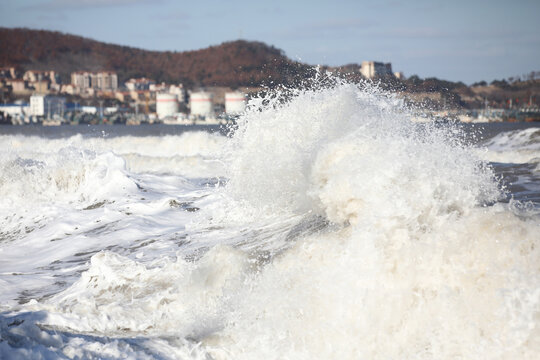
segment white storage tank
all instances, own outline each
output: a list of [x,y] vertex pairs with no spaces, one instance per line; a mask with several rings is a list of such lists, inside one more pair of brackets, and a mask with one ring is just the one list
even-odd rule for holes
[[204,92],[192,92],[190,98],[191,115],[196,116],[208,116],[212,114],[212,95],[208,93]]
[[244,112],[246,107],[246,97],[244,93],[238,92],[230,92],[225,94],[225,112],[232,115],[236,114],[240,114]]
[[176,94],[164,93],[157,93],[156,96],[156,112],[159,119],[162,119],[168,116],[171,116],[178,113],[178,103]]

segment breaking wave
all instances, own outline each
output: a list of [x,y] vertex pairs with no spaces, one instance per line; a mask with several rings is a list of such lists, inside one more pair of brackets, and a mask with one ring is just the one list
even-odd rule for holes
[[[93,255],[86,271],[72,285],[45,300],[28,302],[23,309],[29,313],[2,318],[0,352],[39,353],[50,351],[70,358],[100,356],[111,358],[289,359],[398,359],[448,359],[452,358],[535,359],[540,353],[540,227],[537,214],[517,215],[510,204],[498,202],[504,195],[493,169],[463,138],[458,127],[410,123],[409,111],[397,97],[372,87],[339,83],[314,89],[279,92],[251,101],[231,140],[219,139],[220,156],[212,155],[223,167],[214,169],[224,181],[204,185],[204,196],[194,197],[189,206],[198,210],[185,220],[185,234],[178,249],[148,261],[104,250]],[[131,184],[131,176],[117,156],[107,153],[93,157],[90,163],[118,163],[116,184]],[[143,215],[156,221],[170,213],[161,210]],[[194,187],[182,189],[194,195]],[[495,139],[488,148],[502,140]]]

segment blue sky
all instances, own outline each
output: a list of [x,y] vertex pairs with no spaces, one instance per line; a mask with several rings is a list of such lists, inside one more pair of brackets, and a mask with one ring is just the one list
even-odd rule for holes
[[489,81],[540,70],[540,0],[430,0],[391,0],[369,1],[336,0],[332,1],[275,0],[259,1],[230,0],[226,1],[208,0],[175,1],[166,0],[0,0],[0,26],[54,30],[83,36],[106,42],[154,50],[194,50],[238,39],[262,41],[285,51],[288,57],[311,64],[341,65],[369,60],[391,62],[395,71],[403,71],[406,76],[416,74],[423,78],[434,76],[443,79],[468,83],[483,80]]

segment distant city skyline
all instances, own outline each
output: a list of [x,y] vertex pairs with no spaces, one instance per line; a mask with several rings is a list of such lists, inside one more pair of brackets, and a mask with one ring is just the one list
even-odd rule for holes
[[540,0],[518,0],[513,2],[498,0],[456,1],[422,0],[413,1],[387,0],[375,2],[346,0],[326,1],[285,1],[279,0],[260,2],[237,0],[224,1],[210,0],[189,3],[169,0],[3,0],[0,3],[0,26],[51,30],[78,35],[105,42],[150,50],[169,51],[183,51],[199,49],[238,39],[261,41],[282,49],[289,58],[310,64],[335,66],[372,60],[392,63],[393,71],[401,71],[407,76],[415,75],[471,83],[506,78],[540,70],[540,23],[537,18],[540,13]]

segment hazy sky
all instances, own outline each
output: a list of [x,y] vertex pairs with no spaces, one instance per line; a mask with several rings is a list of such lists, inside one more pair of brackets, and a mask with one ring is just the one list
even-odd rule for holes
[[230,0],[226,1],[208,0],[177,1],[173,0],[0,0],[0,26],[54,30],[83,36],[106,42],[154,50],[194,50],[240,38],[261,41],[284,50],[288,57],[311,64],[341,65],[369,60],[391,62],[395,71],[403,71],[407,77],[415,73],[423,78],[433,76],[449,80],[470,83],[481,80],[489,81],[540,70],[540,0],[388,0],[370,1],[336,0],[332,1],[276,0],[259,1]]

